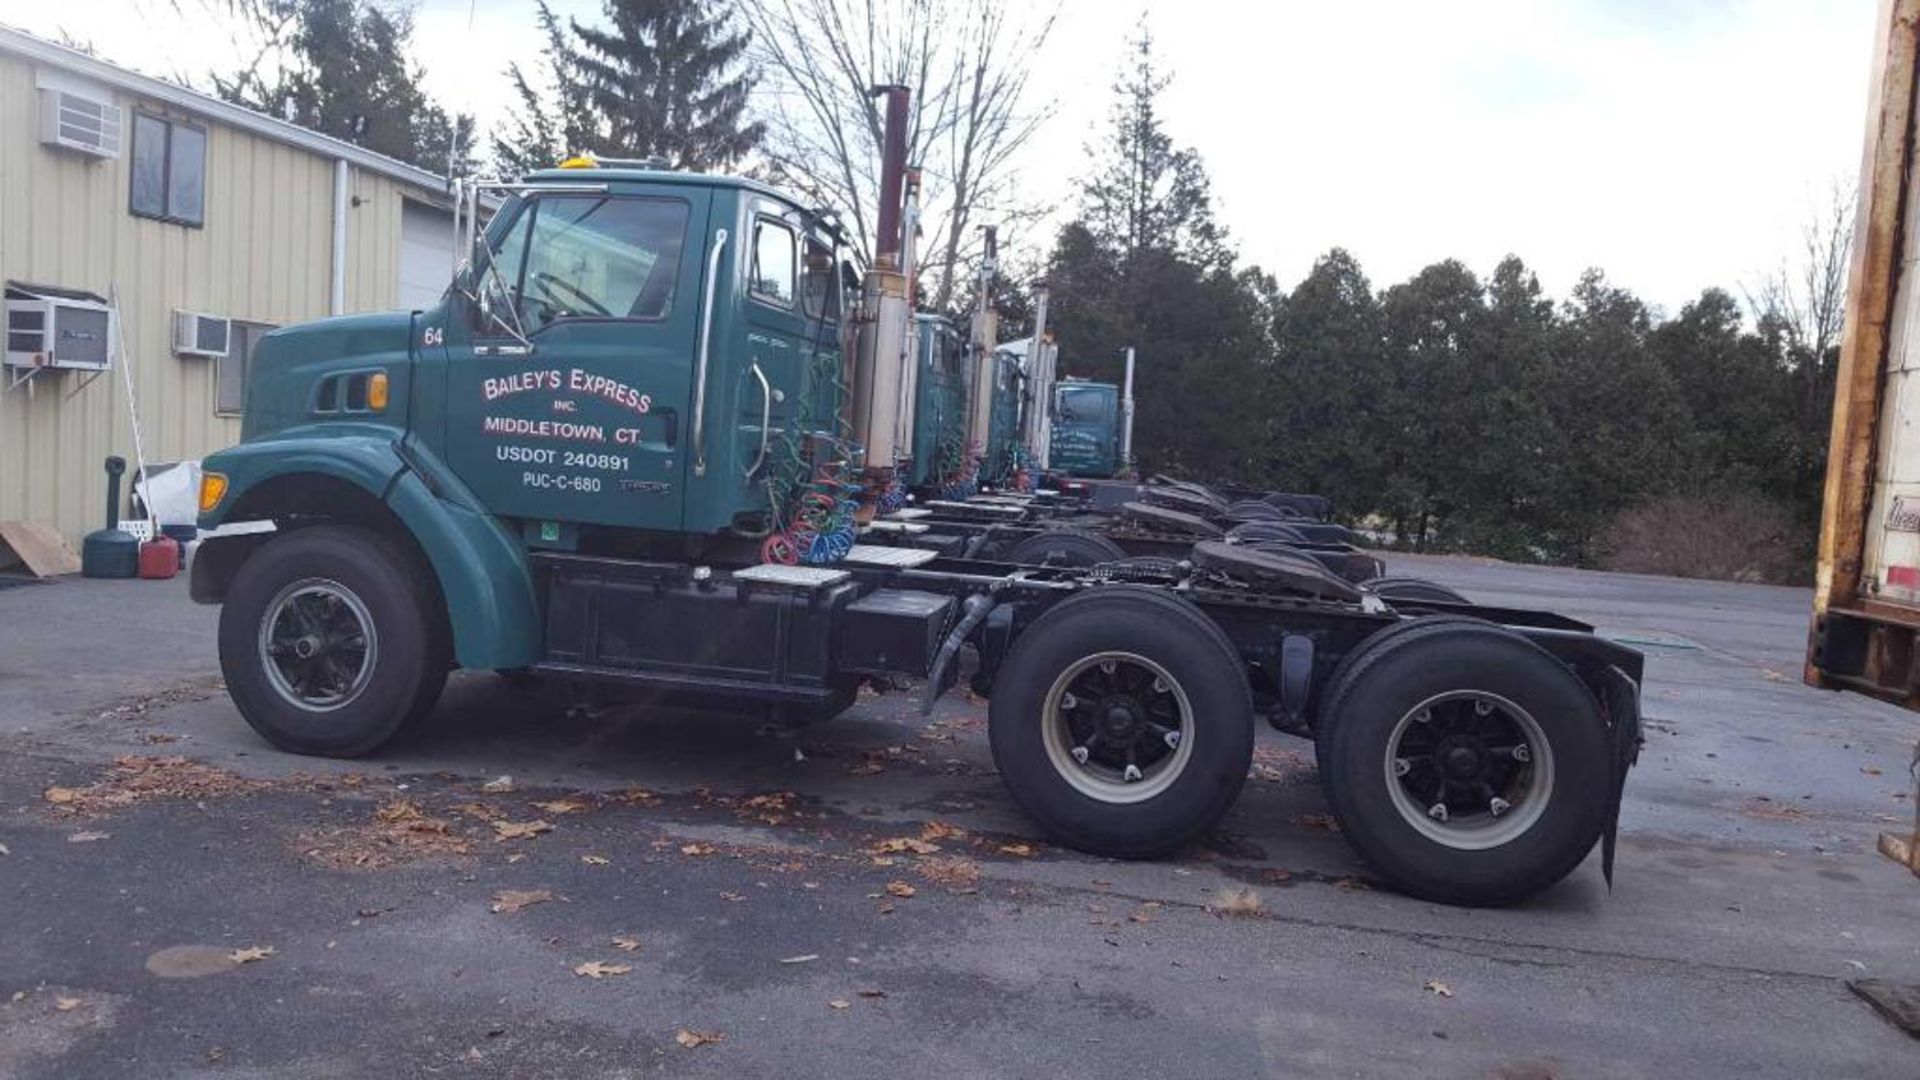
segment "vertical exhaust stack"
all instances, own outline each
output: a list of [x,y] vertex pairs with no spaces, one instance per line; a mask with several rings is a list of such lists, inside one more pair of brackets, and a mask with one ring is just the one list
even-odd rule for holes
[[901,253],[901,270],[906,300],[905,332],[900,342],[900,365],[902,373],[895,436],[899,450],[897,465],[904,468],[911,465],[919,372],[919,324],[914,314],[917,309],[919,261],[918,255],[921,179],[919,168],[907,168],[904,178]]
[[861,322],[855,358],[851,418],[854,435],[866,449],[860,521],[871,520],[879,495],[890,486],[903,445],[900,435],[900,405],[905,373],[903,359],[910,313],[903,263],[902,222],[909,92],[904,86],[875,87],[873,94],[885,97],[885,130],[874,264],[868,272],[863,288]]
[[1135,411],[1134,380],[1136,354],[1133,345],[1126,348],[1124,385],[1121,403],[1121,425],[1119,451],[1119,465],[1122,470],[1130,473],[1132,469],[1132,440]]
[[990,456],[989,442],[993,401],[996,382],[997,316],[992,307],[992,286],[997,274],[997,229],[990,225],[984,227],[984,247],[978,275],[977,304],[973,317],[971,336],[975,360],[971,392],[968,437],[969,453],[980,455],[983,460]]
[[1036,282],[1033,287],[1034,305],[1034,325],[1027,352],[1027,373],[1030,395],[1022,426],[1023,441],[1039,468],[1046,468],[1052,409],[1053,382],[1051,368],[1051,351],[1048,344],[1047,323],[1050,288],[1043,282]]

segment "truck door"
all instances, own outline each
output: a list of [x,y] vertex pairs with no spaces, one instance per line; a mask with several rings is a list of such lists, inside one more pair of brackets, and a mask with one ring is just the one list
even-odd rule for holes
[[474,280],[476,302],[457,307],[446,328],[445,461],[491,511],[504,517],[672,531],[681,528],[687,468],[688,421],[703,283],[701,269],[710,197],[703,188],[663,187],[536,194],[508,207],[509,220],[492,230]]

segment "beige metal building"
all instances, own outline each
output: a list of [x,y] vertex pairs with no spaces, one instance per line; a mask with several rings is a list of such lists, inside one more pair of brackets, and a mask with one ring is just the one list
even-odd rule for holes
[[453,229],[444,178],[346,143],[0,26],[0,275],[7,287],[7,349],[0,385],[0,520],[33,519],[55,527],[71,541],[101,524],[106,497],[102,460],[111,453],[135,459],[123,363],[131,373],[149,463],[197,458],[238,440],[250,349],[265,328],[332,314],[431,305],[449,278]]

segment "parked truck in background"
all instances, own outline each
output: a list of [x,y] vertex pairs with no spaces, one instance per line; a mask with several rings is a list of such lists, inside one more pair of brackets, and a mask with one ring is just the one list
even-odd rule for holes
[[1920,291],[1920,276],[1910,271],[1920,257],[1920,199],[1915,199],[1914,171],[1920,147],[1915,138],[1916,20],[1920,20],[1920,0],[1887,0],[1881,6],[1846,298],[1846,318],[1840,346],[1805,680],[1814,685],[1862,692],[1916,709],[1920,704],[1920,471]]

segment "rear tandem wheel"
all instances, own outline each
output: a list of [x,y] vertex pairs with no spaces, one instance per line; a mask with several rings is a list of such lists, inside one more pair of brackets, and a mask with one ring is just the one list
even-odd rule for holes
[[1562,662],[1511,630],[1462,616],[1437,616],[1400,623],[1364,642],[1340,664],[1323,698],[1315,729],[1320,780],[1345,836],[1387,881],[1411,895],[1445,903],[1478,905],[1512,903],[1562,879],[1583,861],[1601,835],[1608,814],[1611,752],[1605,721],[1591,692]]
[[1254,734],[1252,704],[1242,661],[1222,631],[1191,603],[1149,587],[1110,584],[1065,600],[1035,621],[1017,640],[996,677],[988,718],[993,758],[1013,798],[1058,841],[1085,852],[1121,858],[1149,858],[1170,852],[1212,827],[1236,799],[1250,768]]

